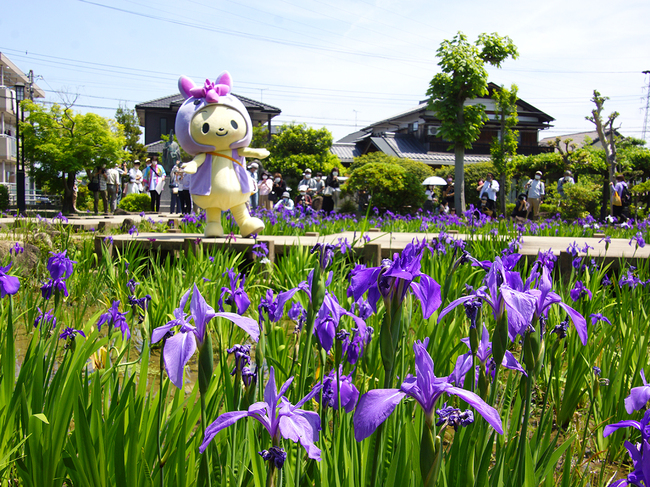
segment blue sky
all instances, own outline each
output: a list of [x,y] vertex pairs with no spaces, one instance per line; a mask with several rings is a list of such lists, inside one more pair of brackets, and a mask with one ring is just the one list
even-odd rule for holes
[[610,98],[604,112],[619,111],[618,125],[623,134],[642,137],[649,77],[641,72],[650,69],[650,37],[647,33],[650,2],[637,0],[615,3],[598,0],[493,1],[385,0],[176,0],[81,0],[29,1],[4,3],[0,20],[0,50],[23,70],[33,69],[49,101],[60,102],[63,97],[76,100],[77,109],[112,117],[120,103],[132,108],[138,103],[176,93],[178,76],[187,75],[199,83],[228,69],[233,78],[235,93],[273,105],[283,110],[277,122],[303,122],[314,127],[327,127],[338,139],[371,123],[413,107],[424,98],[430,79],[439,71],[435,54],[441,42],[462,30],[472,42],[484,31],[510,36],[519,49],[520,59],[506,61],[501,69],[489,69],[490,81],[503,85],[518,84],[520,97],[555,118],[554,127],[542,137],[592,130],[594,125],[584,119],[594,107],[590,101],[594,88]]

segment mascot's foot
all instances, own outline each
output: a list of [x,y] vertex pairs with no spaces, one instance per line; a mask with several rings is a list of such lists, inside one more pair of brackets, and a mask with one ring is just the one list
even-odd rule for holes
[[264,223],[258,218],[253,217],[249,217],[241,224],[239,226],[242,237],[246,237],[252,234],[258,233],[264,229]]
[[223,237],[224,233],[223,228],[220,222],[208,222],[205,227],[204,234],[205,237]]

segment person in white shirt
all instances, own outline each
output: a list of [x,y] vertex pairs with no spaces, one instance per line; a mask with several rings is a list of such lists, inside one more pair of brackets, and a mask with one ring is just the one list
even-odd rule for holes
[[539,210],[541,202],[545,194],[545,185],[541,180],[542,174],[541,170],[535,173],[535,180],[531,179],[526,183],[525,188],[527,190],[528,202],[530,206],[528,217],[530,219],[532,213],[532,219],[537,219],[539,215]]
[[126,187],[126,194],[138,194],[142,192],[142,179],[143,177],[142,172],[140,169],[140,161],[135,159],[133,167],[128,170],[129,181]]
[[496,206],[496,201],[499,190],[499,183],[493,179],[493,173],[488,173],[479,195],[479,200],[485,195],[487,198],[487,208],[494,213]]

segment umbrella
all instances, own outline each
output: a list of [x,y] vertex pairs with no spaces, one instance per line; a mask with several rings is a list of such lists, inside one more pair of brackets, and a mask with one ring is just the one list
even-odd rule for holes
[[427,185],[427,186],[431,185],[436,186],[446,186],[447,182],[442,178],[437,176],[433,176],[426,178],[422,183],[422,185]]

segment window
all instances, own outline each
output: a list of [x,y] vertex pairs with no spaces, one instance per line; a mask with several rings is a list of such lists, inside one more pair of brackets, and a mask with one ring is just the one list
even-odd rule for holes
[[167,135],[167,119],[165,118],[161,118],[160,121],[160,134],[163,135]]

